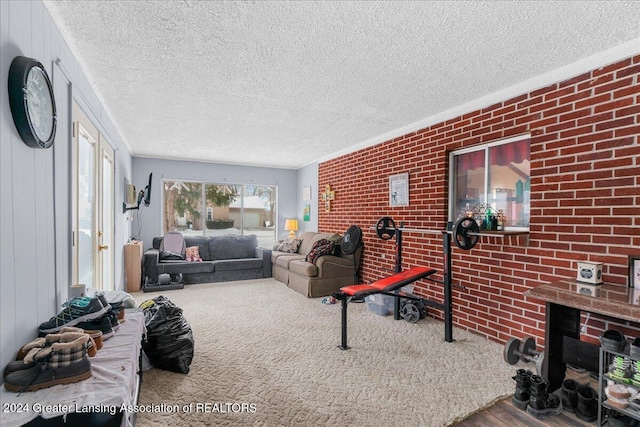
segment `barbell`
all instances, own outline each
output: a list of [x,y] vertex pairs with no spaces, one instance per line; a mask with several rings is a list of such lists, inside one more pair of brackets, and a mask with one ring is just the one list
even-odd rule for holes
[[[453,240],[458,247],[465,250],[469,250],[476,246],[479,239],[479,227],[477,223],[473,218],[468,217],[464,217],[457,220],[452,230]],[[375,228],[377,236],[384,240],[388,240],[394,237],[397,230],[404,230],[416,232],[430,233],[435,231],[417,229],[397,228],[393,219],[389,217],[382,217],[377,222]]]
[[503,356],[506,362],[512,365],[516,364],[520,360],[529,363],[535,363],[537,375],[542,375],[542,371],[544,360],[544,352],[540,352],[536,350],[536,342],[534,338],[529,336],[521,340],[513,337],[508,340],[503,351]]

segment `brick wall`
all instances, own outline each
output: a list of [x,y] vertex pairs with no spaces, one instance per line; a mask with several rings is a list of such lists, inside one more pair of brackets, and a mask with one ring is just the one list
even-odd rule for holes
[[[504,342],[511,336],[533,335],[544,344],[545,303],[522,296],[525,291],[542,283],[561,278],[574,278],[577,260],[604,262],[604,281],[616,286],[627,287],[628,254],[640,255],[640,59],[639,55],[394,139],[319,164],[319,186],[322,191],[328,182],[336,193],[330,213],[319,203],[319,231],[343,232],[353,223],[363,228],[365,245],[361,275],[365,283],[389,275],[394,265],[394,240],[381,241],[371,228],[381,216],[389,216],[408,227],[443,231],[447,221],[448,151],[527,133],[531,133],[531,202],[530,235],[482,238],[472,251],[453,250],[453,281],[465,286],[466,290],[454,288],[454,325],[479,333],[495,341]],[[442,271],[442,237],[436,234],[403,233],[403,268],[418,265],[432,266]],[[410,206],[390,208],[388,204],[388,175],[409,172]],[[640,323],[615,324],[613,319],[591,317],[584,338],[595,340],[603,328],[616,327],[632,337],[640,337]],[[442,287],[421,280],[415,292],[442,302]],[[430,315],[442,319],[441,312],[430,309]]]

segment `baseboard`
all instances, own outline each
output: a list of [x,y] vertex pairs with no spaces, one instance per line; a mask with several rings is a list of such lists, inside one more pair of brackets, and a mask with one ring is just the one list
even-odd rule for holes
[[146,285],[142,287],[142,291],[145,292],[154,292],[172,290],[184,289],[184,284],[168,284],[166,285]]

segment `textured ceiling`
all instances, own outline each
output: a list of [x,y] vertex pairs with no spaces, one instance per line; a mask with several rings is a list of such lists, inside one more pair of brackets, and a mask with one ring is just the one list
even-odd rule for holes
[[295,168],[400,130],[406,130],[418,122],[619,45],[637,40],[640,53],[640,2],[549,1],[533,2],[366,1],[291,2],[287,1],[238,2],[176,1],[56,1],[44,2],[98,94],[102,98],[134,156],[181,159],[237,164]]

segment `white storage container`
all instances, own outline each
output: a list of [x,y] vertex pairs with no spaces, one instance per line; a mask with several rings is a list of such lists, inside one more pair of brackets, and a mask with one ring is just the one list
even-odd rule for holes
[[384,316],[389,315],[393,313],[393,309],[394,297],[386,295],[380,294],[374,294],[366,297],[366,304],[368,309],[379,315]]

